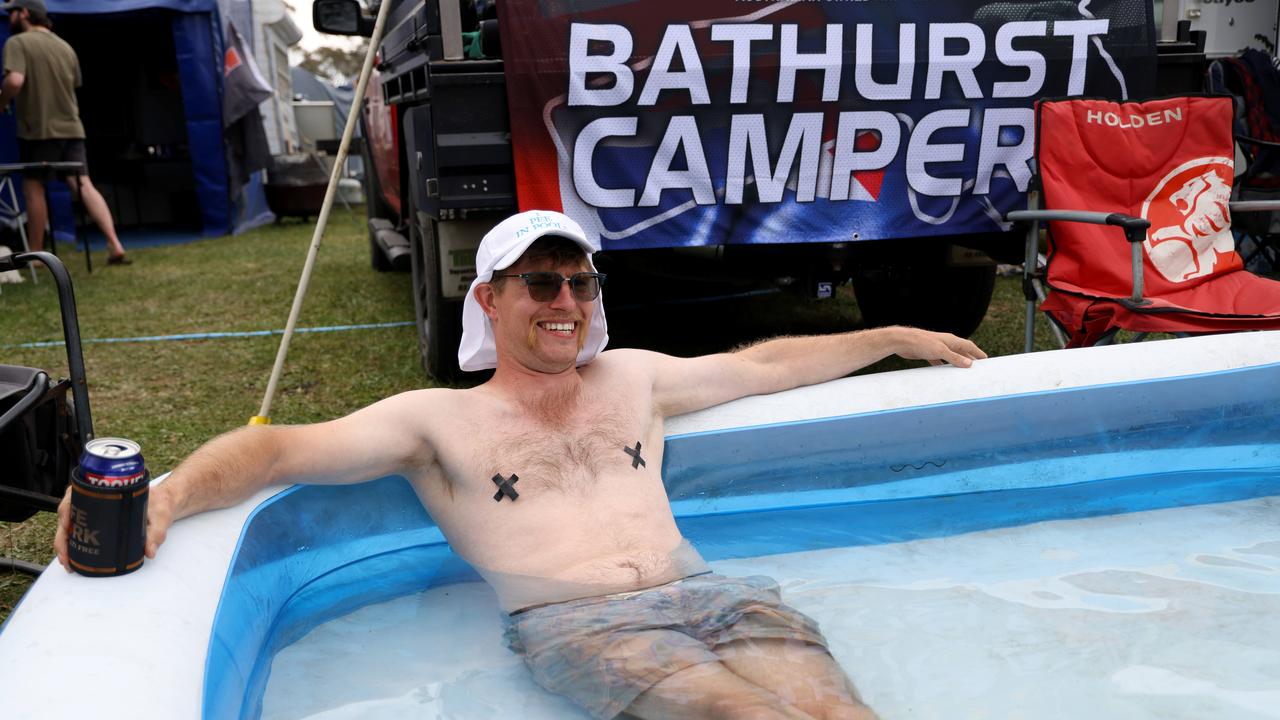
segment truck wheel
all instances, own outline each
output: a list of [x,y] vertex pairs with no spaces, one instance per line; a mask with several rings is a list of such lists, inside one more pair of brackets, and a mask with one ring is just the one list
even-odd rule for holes
[[[363,132],[364,141],[361,153],[364,170],[364,190],[367,220],[384,219],[391,223],[392,228],[397,225],[395,215],[387,205],[383,197],[375,166],[371,158],[368,146],[368,133]],[[377,243],[373,224],[366,221],[370,251],[371,266],[377,272],[389,272],[395,268]],[[363,130],[363,118],[360,124]]]
[[433,378],[442,383],[454,383],[464,377],[458,367],[457,352],[461,336],[461,302],[442,297],[439,286],[440,270],[438,247],[435,237],[435,220],[416,212],[411,224],[411,266],[415,316],[421,360],[424,370]]
[[996,270],[994,265],[952,267],[939,262],[933,263],[902,262],[875,266],[860,272],[854,279],[855,297],[866,327],[905,325],[968,337],[978,328],[985,316],[993,293]]

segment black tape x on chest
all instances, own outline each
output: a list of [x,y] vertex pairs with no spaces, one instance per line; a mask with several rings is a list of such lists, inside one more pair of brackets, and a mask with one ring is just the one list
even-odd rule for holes
[[626,454],[632,458],[632,465],[633,469],[638,468],[642,466],[646,466],[646,462],[641,456],[641,444],[638,440],[634,449],[624,446],[623,449]]
[[505,479],[501,474],[496,474],[492,477],[492,481],[498,485],[498,490],[493,497],[494,501],[500,502],[504,496],[509,498],[513,502],[518,499],[519,495],[513,486],[518,480],[518,475],[513,473],[509,479]]

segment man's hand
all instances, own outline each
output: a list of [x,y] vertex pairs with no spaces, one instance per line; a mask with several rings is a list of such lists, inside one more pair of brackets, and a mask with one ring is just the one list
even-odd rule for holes
[[[154,558],[159,547],[165,540],[168,528],[172,524],[174,516],[173,502],[164,483],[151,486],[148,494],[146,539],[144,552],[147,558]],[[68,539],[71,532],[71,498],[72,490],[69,485],[58,507],[58,519],[54,542],[54,547],[58,560],[68,573],[72,570],[69,560]]]
[[970,367],[975,359],[987,359],[987,354],[974,343],[949,333],[935,332],[908,327],[894,328],[901,332],[897,342],[896,354],[907,359],[927,360],[931,365],[939,365],[945,362],[958,367]]
[[154,558],[159,547],[164,541],[167,536],[167,532],[174,519],[174,503],[166,483],[151,486],[148,497],[146,538],[144,552],[147,558]]

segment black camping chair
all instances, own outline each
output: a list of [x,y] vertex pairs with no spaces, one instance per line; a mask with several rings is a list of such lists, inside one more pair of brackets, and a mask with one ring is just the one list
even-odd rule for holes
[[1280,211],[1275,211],[1274,202],[1280,199],[1280,110],[1280,102],[1274,97],[1280,85],[1280,74],[1275,57],[1253,48],[1247,48],[1236,56],[1220,58],[1211,63],[1205,79],[1206,88],[1212,92],[1231,94],[1236,98],[1234,132],[1237,149],[1237,177],[1233,189],[1232,210],[1248,208],[1256,210],[1233,221],[1233,229],[1237,237],[1237,247],[1247,270],[1272,275],[1280,272]]
[[[60,260],[50,253],[36,252],[0,257],[0,271],[24,268],[31,260],[42,260],[53,275],[57,287],[71,378],[54,381],[42,369],[0,364],[0,521],[20,522],[40,511],[56,511],[84,445],[93,437],[92,424],[75,303],[70,277]],[[9,558],[0,558],[0,568],[37,575],[45,568],[36,564]]]

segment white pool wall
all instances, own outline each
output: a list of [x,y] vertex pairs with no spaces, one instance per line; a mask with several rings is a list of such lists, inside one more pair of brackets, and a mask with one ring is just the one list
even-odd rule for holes
[[[131,575],[103,580],[65,573],[56,563],[40,577],[0,631],[0,690],[6,718],[200,718],[205,658],[218,601],[244,527],[256,507],[281,490],[273,487],[232,508],[191,518],[174,525],[159,556]],[[745,399],[668,421],[667,435],[712,431],[751,425],[847,415],[878,410],[1104,384],[1200,374],[1280,362],[1280,331],[1214,336],[996,358],[978,362],[973,368],[934,367],[855,377],[775,395]]]

